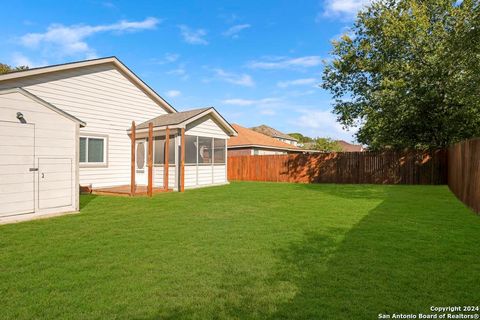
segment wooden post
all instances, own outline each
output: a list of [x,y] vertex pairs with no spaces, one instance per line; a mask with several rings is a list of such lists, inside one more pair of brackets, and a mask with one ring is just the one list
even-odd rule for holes
[[148,144],[148,196],[152,198],[153,192],[153,123],[149,123]]
[[133,196],[135,195],[135,152],[136,128],[135,123],[136,122],[132,121],[131,134],[131,172],[130,195]]
[[164,161],[164,190],[167,191],[168,189],[169,181],[169,151],[170,135],[170,131],[168,127],[166,129],[165,141],[165,145],[164,156],[165,156]]
[[185,171],[185,130],[183,127],[181,130],[181,141],[180,160],[180,189],[179,187],[180,192],[184,192]]

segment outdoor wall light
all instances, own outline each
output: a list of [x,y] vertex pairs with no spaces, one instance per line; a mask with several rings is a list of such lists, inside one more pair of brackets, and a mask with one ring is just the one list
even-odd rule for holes
[[24,116],[21,112],[17,112],[16,117],[21,123],[25,124],[26,122],[25,118],[24,120]]

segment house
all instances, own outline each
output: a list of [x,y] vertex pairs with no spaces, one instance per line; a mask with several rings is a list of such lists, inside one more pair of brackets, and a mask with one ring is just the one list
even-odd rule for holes
[[114,187],[128,186],[132,190],[145,190],[146,187],[177,190],[228,183],[226,173],[226,147],[228,138],[237,134],[234,128],[212,107],[180,112],[176,110],[115,57],[104,58],[38,68],[0,75],[0,217],[23,214],[34,216],[79,210],[79,185],[90,186],[95,190]]
[[295,138],[291,136],[281,132],[280,131],[266,125],[260,125],[260,126],[249,128],[252,130],[257,132],[268,136],[278,140],[279,141],[295,146],[300,146],[300,145],[299,141]]
[[336,142],[340,147],[343,153],[344,152],[360,152],[365,151],[362,145],[352,144],[347,142],[343,140],[337,140]]
[[280,141],[279,140],[250,129],[241,126],[237,124],[232,124],[233,128],[238,132],[238,136],[232,137],[228,140],[228,156],[251,155],[276,155],[294,153],[301,153],[306,151],[293,145]]

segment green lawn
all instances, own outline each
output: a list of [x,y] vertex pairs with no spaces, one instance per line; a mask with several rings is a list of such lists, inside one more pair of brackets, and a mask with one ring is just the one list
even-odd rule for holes
[[376,319],[379,313],[406,312],[427,312],[430,306],[478,305],[480,298],[480,256],[478,252],[480,241],[480,218],[466,208],[443,186],[304,185],[242,182],[224,186],[157,195],[153,198],[130,198],[99,196],[82,196],[80,214],[11,225],[0,226],[0,319],[49,319],[176,319],[180,318],[295,319]]

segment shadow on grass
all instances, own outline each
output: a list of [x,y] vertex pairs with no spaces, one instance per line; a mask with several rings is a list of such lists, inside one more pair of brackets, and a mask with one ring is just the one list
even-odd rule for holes
[[99,197],[99,196],[91,194],[87,194],[89,195],[81,195],[80,198],[80,210],[82,210],[86,208],[90,203],[92,201],[93,201]]
[[[294,298],[278,307],[270,319],[376,319],[380,313],[427,313],[431,305],[463,305],[480,301],[480,293],[474,285],[480,283],[480,269],[477,255],[469,250],[480,241],[478,220],[456,204],[450,209],[439,199],[425,205],[425,198],[420,194],[416,194],[416,189],[395,188],[396,192],[387,187],[384,201],[374,209],[347,233],[341,243],[337,244],[320,235],[308,234],[302,243],[292,245],[278,253],[283,265],[292,267],[279,272],[284,275],[290,273],[289,281],[296,284],[298,291]],[[352,190],[334,190],[333,194],[351,197]],[[450,220],[457,221],[457,228],[451,226]],[[458,215],[457,219],[451,215]],[[446,193],[447,198],[452,196]]]

